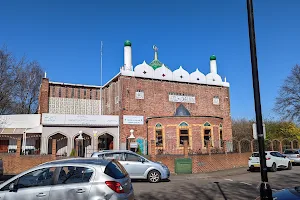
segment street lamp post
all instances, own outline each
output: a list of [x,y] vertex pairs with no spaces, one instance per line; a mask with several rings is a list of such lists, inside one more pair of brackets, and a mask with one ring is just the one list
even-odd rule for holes
[[79,131],[79,135],[76,139],[76,141],[80,144],[80,148],[79,146],[78,150],[80,153],[79,152],[79,157],[82,157],[83,148],[82,150],[83,146],[83,139],[84,139],[82,135],[83,132],[81,131]]
[[270,186],[268,183],[267,168],[266,164],[265,151],[263,128],[262,116],[261,107],[260,93],[258,73],[257,56],[256,52],[255,31],[254,24],[253,5],[252,0],[247,0],[248,22],[249,31],[250,47],[251,54],[252,72],[253,83],[254,95],[255,106],[256,120],[257,131],[259,150],[261,174],[260,195],[261,200],[262,199],[272,199],[272,191]]

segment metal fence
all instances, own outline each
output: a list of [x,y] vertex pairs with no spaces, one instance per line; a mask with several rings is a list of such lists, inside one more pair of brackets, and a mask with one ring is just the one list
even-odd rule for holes
[[[239,140],[232,140],[228,140],[200,141],[193,141],[188,145],[187,149],[189,155],[210,154],[216,154],[235,153],[258,152],[258,140],[249,140],[245,139]],[[265,151],[277,151],[282,152],[286,149],[298,149],[300,140],[295,139],[288,139],[284,138],[286,139],[281,139],[265,140]],[[155,155],[183,155],[185,149],[183,145],[173,140],[166,140],[163,145],[155,146]]]

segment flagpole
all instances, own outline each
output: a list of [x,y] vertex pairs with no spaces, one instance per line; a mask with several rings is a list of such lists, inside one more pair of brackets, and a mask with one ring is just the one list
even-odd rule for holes
[[103,85],[102,78],[102,69],[103,65],[102,67],[103,63],[102,65],[103,50],[103,43],[101,40],[100,55],[100,81],[101,85],[100,96],[100,107],[101,105],[100,115],[104,114],[103,113],[103,105],[102,107],[103,103],[101,102],[103,102],[102,97],[102,85],[103,87],[102,83]]

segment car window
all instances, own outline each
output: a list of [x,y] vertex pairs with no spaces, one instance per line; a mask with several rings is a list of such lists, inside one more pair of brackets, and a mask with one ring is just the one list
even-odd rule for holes
[[127,176],[127,173],[123,166],[118,162],[115,162],[113,161],[109,163],[106,167],[104,173],[113,178],[117,179],[121,179]]
[[15,183],[17,183],[17,179],[13,180],[12,182],[10,182],[0,189],[0,191],[9,191],[9,186],[13,183],[17,184]]
[[[254,153],[253,152],[252,157],[259,157],[259,153]],[[267,153],[264,154],[267,155]]]
[[104,156],[105,159],[114,159],[119,161],[123,161],[124,160],[123,157],[123,153],[106,153]]
[[125,160],[128,161],[134,161],[139,162],[141,159],[141,157],[134,154],[128,153],[126,153],[125,156]]
[[278,152],[277,153],[276,151],[277,157],[285,157],[285,156]]
[[285,149],[284,154],[298,154],[298,151],[296,150],[286,150]]
[[277,153],[275,152],[274,152],[269,153],[273,156],[278,157]]
[[91,177],[92,177],[94,171],[90,168],[82,167],[66,166],[61,168],[57,184],[65,184],[80,183],[84,183],[89,182]]
[[51,185],[53,184],[53,177],[56,168],[42,168],[44,169],[39,169],[26,174],[17,179],[16,187],[19,189],[22,188],[26,188]]

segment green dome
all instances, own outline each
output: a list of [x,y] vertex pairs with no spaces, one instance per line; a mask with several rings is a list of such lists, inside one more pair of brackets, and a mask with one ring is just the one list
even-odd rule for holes
[[215,55],[211,55],[213,56],[210,56],[210,60],[216,60],[216,56]]
[[128,40],[127,40],[124,42],[124,46],[131,46],[131,42]]
[[162,63],[158,60],[154,60],[149,64],[154,70],[162,66]]

